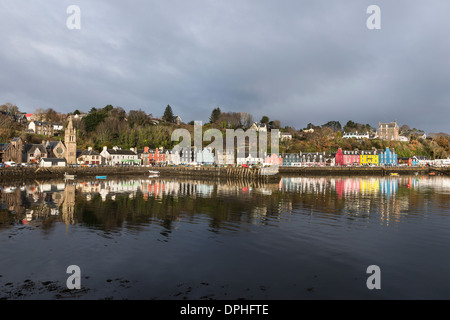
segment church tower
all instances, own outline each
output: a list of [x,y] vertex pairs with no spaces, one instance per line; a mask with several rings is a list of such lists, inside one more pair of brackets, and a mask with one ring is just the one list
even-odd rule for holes
[[72,116],[69,116],[69,122],[67,127],[65,131],[65,138],[64,143],[66,147],[66,157],[67,164],[76,164],[76,149],[77,151],[76,142],[76,130],[73,126],[72,120]]

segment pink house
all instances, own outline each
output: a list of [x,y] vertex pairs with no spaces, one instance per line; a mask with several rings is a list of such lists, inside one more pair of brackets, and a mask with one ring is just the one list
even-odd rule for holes
[[352,151],[344,151],[340,148],[339,147],[338,151],[335,156],[335,165],[337,166],[352,165],[360,165],[360,156],[359,151],[356,150]]
[[344,165],[360,165],[360,158],[359,151],[343,151],[343,159]]
[[283,164],[283,158],[278,155],[274,153],[270,157],[266,157],[264,161],[265,164],[276,165],[282,166]]

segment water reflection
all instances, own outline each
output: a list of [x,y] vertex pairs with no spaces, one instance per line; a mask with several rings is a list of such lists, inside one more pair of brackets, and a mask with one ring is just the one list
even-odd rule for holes
[[387,224],[400,221],[402,215],[424,211],[428,202],[432,200],[435,206],[447,209],[450,191],[450,179],[445,177],[424,177],[284,177],[277,183],[251,183],[247,181],[213,181],[170,179],[138,179],[92,180],[68,182],[57,181],[37,182],[20,185],[2,185],[0,196],[0,229],[19,223],[26,225],[37,223],[43,223],[44,228],[50,228],[54,222],[63,222],[68,226],[80,223],[105,230],[121,227],[135,228],[141,224],[148,224],[156,221],[168,231],[172,229],[175,222],[185,219],[194,223],[198,219],[208,219],[211,232],[240,228],[246,224],[266,224],[283,217],[283,214],[296,213],[333,217],[331,216],[362,217],[368,219],[372,214],[377,220]]

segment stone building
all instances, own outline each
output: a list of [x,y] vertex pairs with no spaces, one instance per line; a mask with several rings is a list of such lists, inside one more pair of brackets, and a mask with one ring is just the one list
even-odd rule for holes
[[382,140],[389,140],[398,141],[399,139],[399,127],[396,121],[388,123],[383,123],[379,122],[378,129],[378,138]]
[[67,164],[76,164],[77,162],[77,155],[76,134],[76,130],[73,126],[72,120],[72,116],[70,116],[68,125],[65,131],[65,137],[64,142],[66,149],[66,153],[65,157],[67,161]]

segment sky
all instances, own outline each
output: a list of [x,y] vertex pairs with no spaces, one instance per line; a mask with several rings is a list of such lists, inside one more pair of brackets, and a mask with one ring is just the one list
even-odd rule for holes
[[[107,105],[120,106],[127,111],[140,109],[157,117],[161,117],[167,104],[186,122],[193,120],[208,122],[212,110],[218,106],[222,112],[248,112],[258,121],[266,114],[271,120],[280,120],[282,125],[302,129],[309,123],[321,125],[329,121],[340,121],[343,126],[349,120],[374,126],[381,122],[396,121],[427,132],[450,132],[450,43],[448,34],[450,29],[450,0],[421,1],[417,0],[349,0],[345,1],[301,0],[132,0],[128,1],[108,0],[48,0],[42,1],[0,0],[0,104],[10,102],[17,105],[21,111],[33,113],[37,108],[52,108],[58,112],[89,111],[92,107],[101,108]],[[379,21],[381,29],[368,29],[366,20],[373,21],[373,12],[366,12],[370,4],[380,7]],[[72,5],[79,6],[79,15],[67,8]],[[76,22],[73,17],[79,17],[79,28],[68,28]]]

